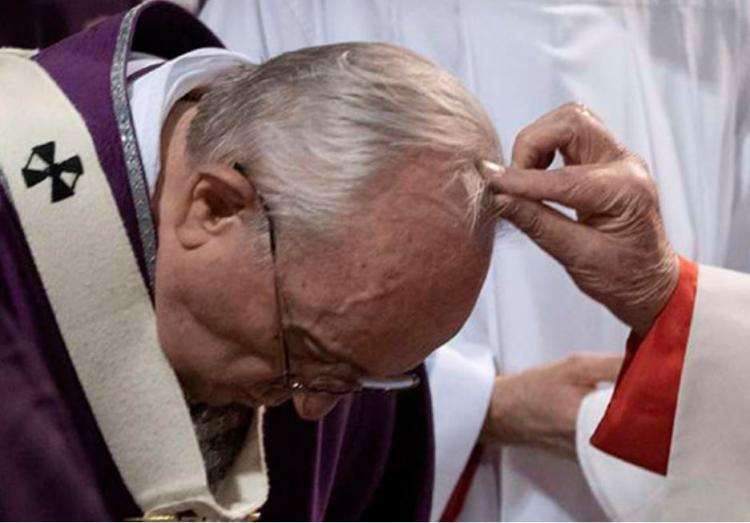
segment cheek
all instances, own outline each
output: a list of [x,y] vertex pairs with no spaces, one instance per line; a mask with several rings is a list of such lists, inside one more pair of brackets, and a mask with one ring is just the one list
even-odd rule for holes
[[217,338],[234,345],[238,345],[253,352],[265,351],[275,335],[276,329],[276,306],[272,272],[268,264],[260,262],[249,247],[250,241],[220,242],[182,253],[181,257],[162,267],[165,281],[164,294],[170,298],[164,301],[168,307],[171,302],[176,302],[189,311],[192,320]]

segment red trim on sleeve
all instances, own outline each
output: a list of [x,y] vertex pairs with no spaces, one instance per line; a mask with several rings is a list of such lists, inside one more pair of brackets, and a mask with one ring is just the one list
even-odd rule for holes
[[605,415],[591,439],[592,444],[603,451],[665,476],[667,469],[680,379],[690,330],[697,287],[698,265],[680,257],[680,275],[677,288],[642,341],[633,333],[628,340],[625,361],[618,377],[614,393]]
[[480,445],[476,444],[464,469],[447,503],[443,513],[440,519],[443,522],[452,522],[457,521],[464,504],[472,483],[475,474],[480,462],[481,450]]

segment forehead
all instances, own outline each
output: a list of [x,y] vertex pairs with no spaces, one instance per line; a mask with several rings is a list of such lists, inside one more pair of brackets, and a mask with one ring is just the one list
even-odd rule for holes
[[468,315],[485,274],[491,238],[473,237],[460,204],[448,201],[445,194],[412,188],[393,192],[392,198],[371,203],[367,213],[357,217],[346,226],[336,245],[310,256],[295,268],[294,288],[289,288],[297,305],[298,320],[331,350],[378,374],[400,372],[414,365],[454,334]]

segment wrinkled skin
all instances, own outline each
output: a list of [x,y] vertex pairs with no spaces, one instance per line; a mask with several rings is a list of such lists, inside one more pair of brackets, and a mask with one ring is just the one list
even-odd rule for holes
[[[188,162],[185,137],[196,108],[191,103],[181,103],[171,112],[162,134],[163,165],[154,210],[158,224],[159,249],[157,255],[155,287],[157,326],[162,347],[190,399],[213,405],[240,403],[248,406],[275,405],[292,398],[299,415],[307,419],[318,419],[332,409],[340,397],[322,393],[292,393],[279,385],[283,371],[279,333],[283,328],[296,373],[304,378],[323,376],[349,381],[355,377],[386,377],[411,370],[458,331],[474,305],[489,264],[495,226],[489,220],[472,235],[467,220],[467,193],[461,184],[446,182],[440,159],[423,155],[381,176],[363,191],[355,209],[332,237],[311,240],[313,232],[293,230],[282,218],[274,223],[277,248],[276,264],[272,263],[266,214],[249,172],[246,177],[229,164]],[[273,276],[277,276],[285,310],[280,316]]]
[[496,378],[489,409],[481,435],[484,444],[521,445],[543,449],[574,460],[576,454],[575,444],[576,424],[578,411],[585,396],[595,390],[599,382],[610,382],[615,380],[622,362],[622,357],[614,355],[575,354],[563,360],[551,364],[541,365],[513,375],[501,375]]
[[[657,190],[643,161],[623,147],[607,130],[599,119],[580,104],[567,104],[545,115],[521,132],[514,145],[511,166],[507,169],[485,162],[485,171],[495,192],[495,202],[498,214],[513,223],[543,249],[563,265],[578,287],[585,293],[602,304],[640,335],[646,333],[674,290],[679,276],[678,259],[666,237],[660,212]],[[544,202],[556,202],[577,211],[577,220],[569,219]],[[547,170],[557,150],[565,159],[565,168]]]

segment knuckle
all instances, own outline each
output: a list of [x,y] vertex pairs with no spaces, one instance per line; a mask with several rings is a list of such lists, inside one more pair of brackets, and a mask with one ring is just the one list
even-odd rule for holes
[[641,157],[630,152],[624,159],[623,162],[627,170],[631,173],[633,178],[639,179],[645,182],[653,184],[652,179],[648,165]]
[[525,219],[525,229],[527,234],[531,237],[535,239],[539,239],[544,235],[545,231],[544,222],[541,217],[539,213],[534,211],[531,211],[526,214]]
[[519,150],[528,148],[532,145],[531,132],[530,128],[526,128],[521,131],[517,134],[514,144],[514,148]]
[[577,123],[581,123],[589,121],[591,117],[591,114],[589,110],[585,105],[580,102],[572,102],[567,104],[566,113],[570,121]]
[[647,166],[643,160],[636,156],[632,156],[623,161],[622,167],[619,171],[623,174],[623,181],[626,188],[631,199],[640,206],[646,205],[650,208],[654,207],[658,205],[658,191],[655,183],[650,174]]
[[567,127],[571,127],[576,126],[580,123],[579,114],[579,110],[570,108],[565,110],[561,115],[561,119]]
[[581,113],[586,111],[585,105],[579,101],[571,101],[566,103],[561,106],[561,110],[566,113],[571,114],[576,114]]
[[537,165],[539,158],[543,155],[533,135],[533,131],[527,129],[521,132],[516,138],[513,145],[513,149],[512,153],[513,161],[518,163],[521,168],[533,168]]
[[659,207],[659,197],[657,188],[655,184],[652,180],[649,180],[643,190],[643,194],[644,200],[648,207],[652,209]]
[[613,139],[612,149],[610,157],[614,162],[621,159],[625,159],[633,156],[632,154],[622,142]]
[[655,184],[651,178],[647,176],[640,176],[633,179],[633,185],[640,203],[653,207],[658,203],[658,192]]
[[630,153],[629,157],[629,161],[633,164],[634,168],[641,170],[648,175],[650,171],[647,162],[639,155],[632,153]]

